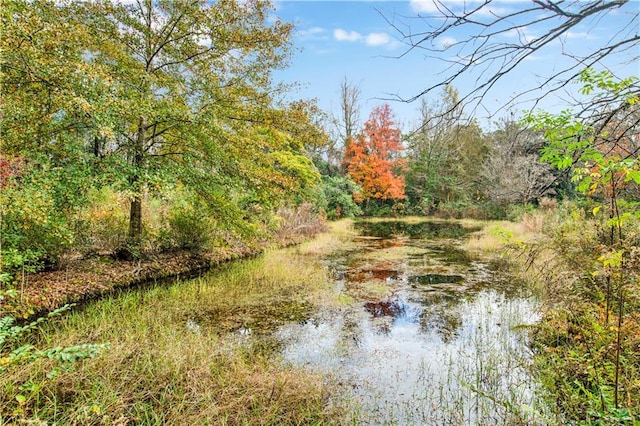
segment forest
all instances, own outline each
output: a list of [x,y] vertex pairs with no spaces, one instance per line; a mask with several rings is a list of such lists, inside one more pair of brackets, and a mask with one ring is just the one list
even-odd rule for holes
[[[640,77],[622,77],[597,63],[614,49],[631,52],[637,62],[638,35],[632,35],[575,68],[571,82],[577,84],[584,99],[576,107],[553,113],[538,109],[514,113],[495,120],[489,130],[467,108],[479,93],[459,93],[455,77],[429,88],[418,102],[421,120],[410,128],[400,125],[392,102],[382,102],[365,111],[359,84],[345,77],[338,88],[340,114],[323,111],[314,100],[290,100],[292,88],[273,77],[295,54],[292,24],[273,17],[273,4],[263,0],[93,2],[8,0],[0,8],[0,376],[0,424],[180,424],[181,415],[190,422],[224,424],[342,424],[340,413],[324,409],[328,395],[290,377],[287,369],[275,371],[261,352],[217,356],[215,367],[235,372],[221,388],[252,387],[252,374],[262,379],[255,392],[276,393],[265,377],[276,375],[275,383],[292,383],[281,415],[260,419],[272,405],[227,414],[205,410],[197,417],[187,408],[164,419],[162,402],[150,403],[154,418],[130,413],[94,396],[100,393],[85,374],[79,381],[95,392],[86,398],[70,388],[74,373],[116,350],[98,336],[84,335],[66,343],[51,342],[42,328],[52,332],[61,319],[72,314],[71,304],[112,294],[120,287],[205,271],[232,260],[323,238],[329,227],[379,218],[477,221],[499,241],[490,256],[541,300],[541,319],[527,331],[533,358],[531,368],[556,420],[505,420],[505,424],[640,425]],[[624,2],[576,2],[561,11],[562,2],[535,2],[527,12],[544,11],[567,21],[557,31],[569,31],[574,19],[610,12]],[[434,37],[465,23],[465,19],[433,31]],[[141,373],[139,386],[161,386]],[[198,341],[196,355],[205,354],[205,342]],[[479,45],[480,56],[497,45]],[[202,367],[222,382],[213,367]],[[440,1],[441,12],[456,15]],[[516,223],[527,235],[512,230]]]

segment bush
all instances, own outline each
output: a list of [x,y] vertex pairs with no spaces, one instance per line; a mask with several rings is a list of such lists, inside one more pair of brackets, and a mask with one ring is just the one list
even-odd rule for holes
[[176,206],[170,207],[167,222],[167,226],[161,229],[158,239],[161,248],[166,250],[174,248],[193,250],[201,250],[205,248],[212,239],[213,231],[213,225],[210,217],[203,208],[185,202]]
[[539,280],[547,311],[534,329],[532,345],[535,350],[535,365],[544,395],[569,424],[632,425],[640,412],[640,357],[637,350],[640,340],[640,289],[637,278],[640,274],[640,253],[637,249],[639,222],[631,215],[617,233],[618,240],[611,245],[612,230],[608,214],[595,214],[593,206],[581,199],[581,203],[564,203],[552,212],[523,213],[522,222],[526,230],[546,233],[546,238],[521,246],[526,254],[520,258],[529,278]]
[[[70,309],[72,305],[66,305],[46,315],[25,324],[18,324],[15,318],[9,315],[0,316],[0,374],[5,374],[13,368],[29,366],[36,360],[43,359],[54,360],[56,364],[51,366],[46,375],[36,382],[30,380],[24,383],[17,383],[13,386],[3,388],[4,395],[0,400],[0,423],[12,424],[12,420],[18,423],[31,423],[32,417],[25,407],[42,398],[41,393],[45,383],[59,374],[59,369],[68,369],[77,361],[95,357],[106,348],[109,344],[83,344],[71,346],[58,346],[40,350],[28,342],[28,336],[44,323]],[[15,296],[15,292],[0,290],[0,300]],[[0,282],[8,280],[7,274],[0,274]]]
[[362,211],[353,198],[353,193],[360,190],[359,186],[352,181],[349,177],[333,176],[324,176],[322,182],[322,188],[324,195],[326,206],[327,219],[334,220],[343,217],[353,217],[361,215]]
[[406,208],[405,204],[398,202],[394,203],[391,207],[391,211],[393,216],[396,217],[402,216],[406,214]]
[[23,268],[33,271],[55,265],[64,251],[75,242],[74,227],[74,205],[66,205],[64,185],[68,183],[56,178],[58,171],[53,172],[34,170],[19,177],[21,179],[2,185],[0,193],[0,205],[2,205],[2,217],[0,223],[0,235],[2,248],[0,270],[11,273]]
[[392,206],[382,201],[374,200],[370,200],[368,204],[363,209],[364,216],[383,217],[390,217],[393,215]]
[[305,203],[295,208],[280,208],[277,213],[278,221],[278,228],[276,232],[276,236],[280,242],[292,241],[301,236],[306,237],[310,237],[326,230],[327,228],[324,218],[315,212],[311,203]]
[[102,253],[113,253],[126,244],[126,240],[128,228],[128,202],[124,196],[107,187],[100,190],[92,191],[89,196],[89,207],[82,212],[78,239],[81,244],[79,248],[83,254]]
[[512,204],[507,207],[506,212],[506,219],[510,221],[517,222],[521,220],[525,214],[529,213],[533,213],[537,208],[532,204]]
[[449,218],[462,218],[467,210],[472,207],[468,202],[460,200],[461,201],[457,201],[439,204],[436,215],[440,217]]

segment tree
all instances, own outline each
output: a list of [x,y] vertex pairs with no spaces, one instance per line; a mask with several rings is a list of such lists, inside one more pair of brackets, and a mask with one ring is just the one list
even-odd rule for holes
[[238,201],[251,193],[254,200],[269,208],[296,195],[298,189],[317,178],[312,164],[305,160],[304,137],[315,138],[305,105],[276,105],[276,98],[285,88],[272,83],[270,72],[287,64],[291,25],[270,18],[271,3],[262,0],[201,2],[141,1],[133,3],[105,1],[88,3],[12,1],[10,11],[4,10],[3,65],[4,119],[10,119],[11,127],[3,136],[3,146],[12,148],[15,155],[25,151],[40,153],[50,160],[55,156],[81,160],[75,163],[91,165],[103,185],[109,185],[127,194],[130,200],[128,246],[122,253],[130,258],[139,249],[143,230],[143,202],[148,193],[160,193],[180,182],[198,199],[193,202],[206,205],[220,224],[246,231],[245,214]]
[[398,175],[397,171],[405,162],[399,157],[402,149],[399,130],[395,126],[388,103],[374,109],[364,126],[362,133],[355,138],[348,141],[345,151],[345,163],[347,172],[353,181],[360,186],[362,190],[358,195],[359,200],[368,202],[373,199],[380,200],[405,199],[405,182],[403,176]]
[[55,263],[60,252],[71,244],[73,239],[74,216],[86,202],[87,191],[95,182],[92,159],[86,151],[83,140],[77,136],[87,125],[85,110],[92,95],[87,83],[101,79],[84,65],[82,45],[89,35],[86,27],[73,19],[64,2],[31,2],[14,1],[4,2],[0,10],[1,23],[0,52],[0,117],[1,121],[0,148],[4,165],[2,188],[0,192],[0,270],[7,271],[23,268],[27,269]]
[[[530,86],[525,86],[513,99],[503,102],[506,108],[530,94],[536,99],[564,89],[568,83],[577,81],[582,70],[592,66],[612,67],[611,63],[632,63],[638,60],[638,45],[640,38],[637,30],[640,13],[632,0],[571,0],[563,1],[541,0],[511,3],[488,0],[476,2],[459,2],[447,0],[426,0],[418,3],[425,13],[417,16],[423,24],[419,30],[407,23],[406,27],[395,26],[408,48],[404,55],[419,51],[428,57],[441,59],[447,66],[443,80],[430,85],[414,96],[403,100],[411,101],[470,76],[478,80],[473,88],[459,99],[460,104],[478,106],[494,86],[508,75],[526,69],[526,60],[549,49],[553,49],[554,55],[560,53],[567,60],[566,65],[552,71]],[[575,34],[580,25],[596,26],[605,15],[617,12],[618,30],[601,40],[589,40],[590,47],[584,55],[567,50],[564,46],[568,37]],[[583,113],[598,114],[600,102],[583,105]],[[610,94],[609,102],[621,99],[615,94]],[[634,86],[637,91],[639,86],[635,82]]]
[[[593,363],[609,374],[600,373],[595,386],[589,383],[576,382],[580,395],[590,385],[594,395],[599,395],[601,403],[599,415],[618,410],[626,404],[633,404],[628,389],[629,372],[623,366],[622,352],[629,340],[623,327],[629,304],[640,291],[637,278],[640,274],[640,264],[637,254],[637,226],[632,220],[634,214],[633,207],[622,203],[621,192],[629,187],[640,185],[640,148],[637,131],[640,97],[634,86],[639,80],[637,76],[619,80],[608,72],[596,72],[587,68],[580,76],[584,94],[593,98],[593,104],[600,104],[600,99],[610,99],[612,95],[621,101],[616,105],[601,104],[602,112],[597,114],[598,120],[587,122],[569,109],[557,114],[543,112],[529,113],[525,118],[525,122],[537,130],[543,131],[547,143],[543,150],[542,160],[561,170],[569,170],[579,191],[588,196],[600,193],[606,198],[595,201],[595,206],[590,213],[596,218],[606,211],[606,220],[600,222],[600,243],[591,247],[590,257],[582,262],[587,274],[599,288],[600,296],[604,295],[604,324],[598,324],[598,330],[615,330],[615,342],[602,351],[586,346],[585,360],[592,358],[594,353],[602,352],[604,356]],[[593,299],[593,292],[588,290],[589,297]],[[560,404],[567,403],[560,399]]]
[[422,106],[422,119],[417,128],[407,139],[408,165],[406,174],[407,184],[407,194],[411,205],[418,213],[427,214],[443,203],[465,203],[470,200],[477,200],[480,190],[478,186],[481,166],[487,153],[487,144],[478,125],[464,116],[458,103],[458,92],[450,86],[443,90],[441,102],[429,104],[424,100]]
[[344,170],[342,170],[344,150],[349,140],[351,139],[358,133],[360,124],[360,100],[361,92],[358,85],[350,83],[345,76],[341,83],[339,95],[340,97],[340,113],[339,117],[326,115],[324,122],[324,127],[330,130],[331,136],[327,138],[326,143],[314,150],[313,154],[315,162],[325,175],[339,176],[344,174]]
[[139,245],[142,232],[142,201],[146,185],[166,176],[170,167],[178,167],[180,178],[198,186],[214,209],[229,205],[221,194],[230,179],[252,185],[258,184],[256,173],[267,172],[264,168],[242,161],[247,156],[263,157],[264,145],[250,141],[254,138],[251,122],[265,122],[268,117],[271,100],[270,71],[281,66],[286,58],[291,26],[278,21],[270,25],[266,23],[269,4],[261,1],[239,2],[225,0],[209,4],[195,3],[152,2],[148,0],[134,5],[105,3],[80,11],[89,13],[88,19],[103,17],[97,30],[108,34],[110,44],[101,33],[97,33],[93,62],[111,64],[110,75],[114,75],[121,98],[127,101],[119,117],[127,126],[117,126],[115,153],[126,157],[126,189],[132,194],[129,221],[129,244],[135,247]]
[[482,175],[488,198],[499,204],[521,203],[525,204],[538,199],[547,194],[553,193],[553,186],[557,179],[548,165],[541,163],[539,151],[544,145],[544,140],[541,134],[522,127],[518,121],[502,119],[500,123],[500,127],[491,135],[493,140],[491,152],[483,166]]
[[361,91],[358,85],[349,83],[345,76],[341,83],[340,92],[341,119],[339,124],[340,130],[340,136],[344,147],[356,134],[360,123],[360,109],[359,105],[360,101]]
[[332,220],[344,217],[353,217],[362,214],[360,207],[354,202],[353,194],[356,194],[362,189],[357,185],[347,176],[323,176],[323,190],[326,206],[327,217]]

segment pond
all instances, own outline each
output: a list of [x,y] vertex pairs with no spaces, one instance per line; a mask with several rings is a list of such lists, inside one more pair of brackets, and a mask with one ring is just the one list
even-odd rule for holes
[[50,408],[59,424],[78,423],[75,414],[91,406],[111,420],[154,418],[149,424],[169,423],[188,424],[216,423],[225,424],[374,424],[476,425],[548,424],[536,397],[536,385],[529,372],[532,356],[527,344],[527,326],[538,320],[536,299],[523,286],[486,260],[465,250],[479,229],[454,221],[406,220],[334,222],[332,232],[296,247],[271,251],[254,258],[230,263],[194,279],[135,288],[95,302],[68,315],[45,336],[48,346],[76,344],[80,342],[110,342],[110,347],[97,360],[83,364],[78,373],[64,373],[52,395],[67,395]]
[[332,403],[353,412],[353,422],[359,424],[509,424],[526,419],[528,423],[536,423],[534,391],[535,384],[527,372],[531,354],[526,343],[526,327],[537,320],[536,301],[517,283],[495,270],[486,262],[475,259],[462,249],[462,241],[478,229],[466,228],[456,222],[428,222],[362,221],[355,224],[358,234],[347,248],[326,257],[324,261],[333,276],[334,289],[341,304],[322,307],[308,319],[284,325],[274,332],[286,362],[321,372],[340,385],[341,391],[334,395]]

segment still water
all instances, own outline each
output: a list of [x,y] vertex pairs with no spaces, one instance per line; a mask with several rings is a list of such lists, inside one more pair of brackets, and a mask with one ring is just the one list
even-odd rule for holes
[[333,395],[332,404],[353,413],[351,421],[357,424],[418,424],[449,425],[541,424],[534,397],[535,384],[528,372],[531,355],[526,343],[526,328],[538,319],[535,299],[514,282],[484,261],[474,258],[462,249],[462,241],[475,231],[452,222],[423,222],[363,221],[355,224],[358,234],[345,248],[323,259],[332,276],[335,295],[339,303],[327,304],[303,320],[282,325],[273,333],[286,363],[320,372],[339,386],[340,391]]

